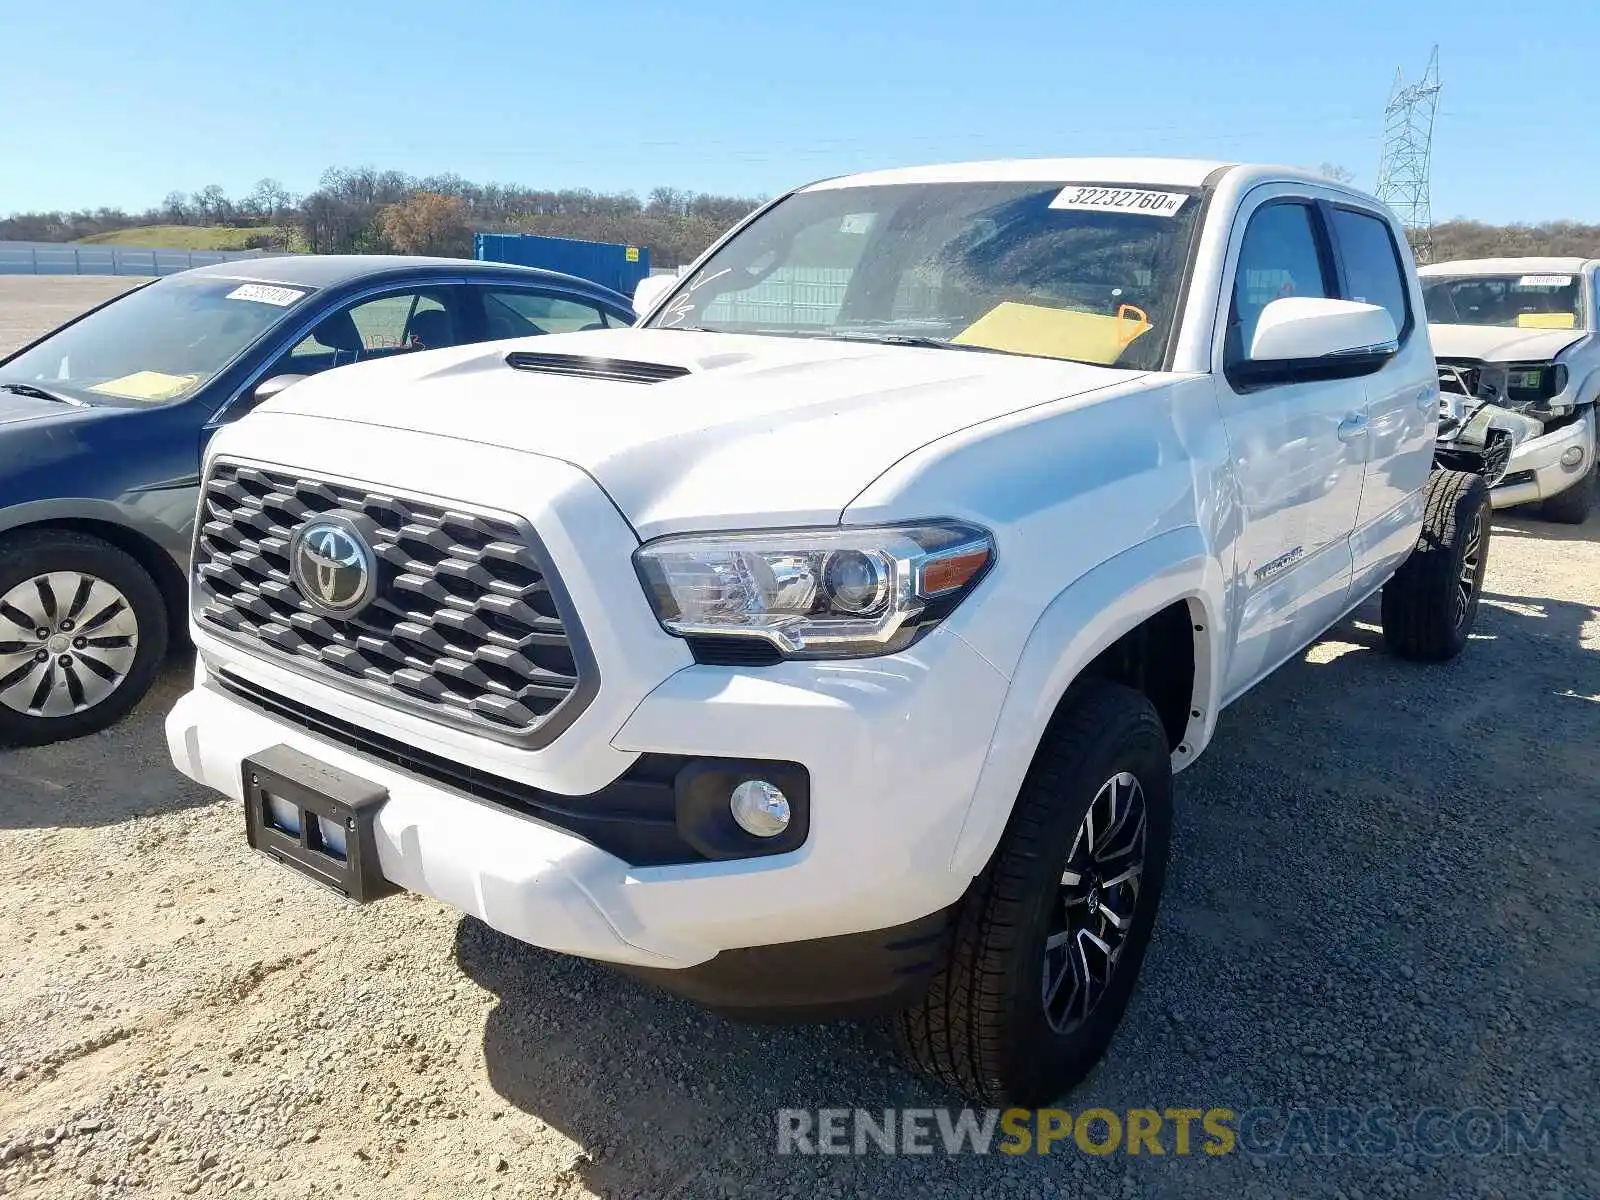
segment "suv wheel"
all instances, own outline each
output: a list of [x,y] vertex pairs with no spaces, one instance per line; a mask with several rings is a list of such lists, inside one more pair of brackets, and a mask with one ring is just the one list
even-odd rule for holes
[[73,738],[103,729],[127,713],[150,688],[166,650],[168,635],[166,607],[158,588],[135,559],[100,539],[72,532],[52,530],[21,534],[0,542],[0,744],[37,745]]
[[1589,470],[1578,480],[1565,490],[1546,500],[1541,505],[1540,514],[1545,520],[1558,523],[1580,525],[1586,521],[1592,508],[1594,495],[1598,481],[1595,467],[1592,461]]
[[1386,645],[1398,656],[1419,661],[1442,661],[1455,657],[1466,645],[1479,604],[1489,551],[1491,511],[1488,490],[1480,475],[1440,469],[1431,476],[1426,497],[1423,530],[1416,548],[1382,590],[1381,619]]
[[921,999],[898,1016],[896,1029],[903,1052],[920,1069],[982,1104],[1038,1105],[1052,1101],[1080,1081],[1102,1057],[1122,1016],[1144,957],[1164,880],[1170,831],[1172,783],[1169,748],[1159,716],[1144,695],[1119,685],[1089,680],[1056,718],[1036,756],[994,857],[961,902],[947,959]]

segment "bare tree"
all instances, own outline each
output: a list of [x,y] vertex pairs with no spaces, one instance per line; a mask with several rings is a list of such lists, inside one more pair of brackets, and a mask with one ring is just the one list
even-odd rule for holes
[[319,189],[302,202],[299,222],[302,241],[310,253],[346,253],[364,251],[370,238],[370,216],[367,211]]
[[244,203],[255,214],[265,219],[269,224],[277,225],[287,209],[292,203],[293,198],[280,181],[270,177],[260,179]]
[[166,223],[173,224],[186,224],[190,217],[191,211],[188,196],[182,191],[172,191],[167,194],[161,205],[161,216]]
[[223,188],[217,184],[210,184],[195,194],[191,202],[201,225],[227,224],[234,216],[234,207]]
[[1339,183],[1352,183],[1355,179],[1355,172],[1342,165],[1324,161],[1318,169],[1321,174]]

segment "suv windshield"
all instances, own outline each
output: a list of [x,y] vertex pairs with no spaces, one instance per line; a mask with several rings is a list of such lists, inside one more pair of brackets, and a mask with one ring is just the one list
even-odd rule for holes
[[1427,317],[1430,323],[1546,329],[1580,329],[1585,327],[1581,276],[1565,274],[1424,277],[1422,281]]
[[790,196],[754,221],[687,279],[648,323],[654,327],[914,343],[1014,353],[1146,369],[1159,366],[1176,315],[1199,203],[1193,190],[1030,182],[977,182],[817,188]]
[[27,383],[89,403],[156,404],[188,398],[300,304],[311,289],[181,274],[160,279],[103,307],[0,365],[0,383]]

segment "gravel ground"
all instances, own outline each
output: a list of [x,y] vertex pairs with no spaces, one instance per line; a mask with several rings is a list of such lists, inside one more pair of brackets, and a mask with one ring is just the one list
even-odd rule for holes
[[0,356],[99,303],[149,280],[137,277],[77,276],[42,276],[0,275]]
[[878,1026],[735,1026],[592,964],[531,949],[414,896],[354,909],[247,852],[238,811],[181,780],[166,761],[160,717],[185,684],[180,662],[136,715],[109,733],[62,747],[0,753],[0,1191],[31,1199],[125,1195],[413,1197],[1013,1197],[1576,1198],[1600,1195],[1600,808],[1600,520],[1576,530],[1497,517],[1486,598],[1472,646],[1456,663],[1423,669],[1383,655],[1371,611],[1359,613],[1226,712],[1212,750],[1179,781],[1173,871],[1144,977],[1110,1058],[1066,1105],[1109,1108],[1352,1109],[1560,1109],[1554,1150],[1519,1154],[1090,1157],[1066,1145],[1050,1156],[796,1157],[776,1153],[775,1109],[959,1106],[960,1100],[899,1069]]

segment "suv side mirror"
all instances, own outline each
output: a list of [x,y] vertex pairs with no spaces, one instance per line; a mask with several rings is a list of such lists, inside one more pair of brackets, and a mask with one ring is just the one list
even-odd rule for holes
[[303,374],[282,374],[269,377],[257,384],[250,394],[250,405],[253,407],[275,396],[294,384],[309,377]]
[[639,319],[643,318],[646,314],[679,280],[675,274],[661,274],[644,277],[636,286],[633,298],[633,308]]
[[1398,332],[1388,311],[1380,306],[1346,300],[1288,296],[1268,303],[1259,315],[1248,358],[1229,367],[1230,382],[1248,386],[1360,377],[1379,371],[1398,351]]

